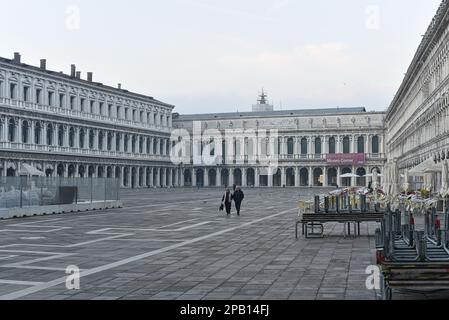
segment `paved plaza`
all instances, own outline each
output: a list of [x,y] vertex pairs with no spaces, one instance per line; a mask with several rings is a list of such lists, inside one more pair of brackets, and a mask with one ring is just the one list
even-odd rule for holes
[[[374,232],[377,224],[363,224],[360,238],[344,238],[342,224],[330,224],[326,226],[326,237],[322,239],[295,239],[294,225],[299,197],[308,197],[323,190],[315,189],[246,189],[242,215],[228,217],[218,211],[222,190],[206,189],[165,190],[126,190],[121,193],[126,208],[85,213],[56,215],[0,221],[0,299],[237,299],[242,300],[267,299],[374,299],[374,293],[365,288],[366,267],[374,263],[375,247]],[[72,264],[81,268],[80,290],[67,290],[66,285],[66,268]],[[449,297],[447,292],[428,294],[406,292],[395,294],[394,298],[436,298]]]

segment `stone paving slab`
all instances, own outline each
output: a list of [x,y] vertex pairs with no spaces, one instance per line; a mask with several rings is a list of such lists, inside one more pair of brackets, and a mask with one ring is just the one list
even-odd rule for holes
[[[342,224],[326,224],[326,237],[319,239],[295,239],[294,228],[299,197],[308,198],[323,190],[313,189],[246,189],[242,215],[227,217],[218,211],[222,191],[214,189],[128,190],[121,192],[125,207],[121,209],[84,213],[46,216],[0,221],[0,299],[101,300],[131,299],[176,300],[220,299],[233,300],[275,299],[308,300],[323,299],[374,300],[374,293],[365,288],[365,267],[374,263],[375,249],[373,236],[377,225],[373,223],[362,225],[362,237],[344,239]],[[423,293],[403,291],[395,292],[394,299],[440,299],[449,297],[449,292]],[[82,274],[79,290],[67,290],[65,268],[70,265],[76,265],[86,274]]]

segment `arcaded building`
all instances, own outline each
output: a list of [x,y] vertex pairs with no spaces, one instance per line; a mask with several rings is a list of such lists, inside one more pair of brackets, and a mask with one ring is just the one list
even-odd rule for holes
[[175,186],[179,184],[179,173],[171,164],[169,156],[173,106],[157,100],[152,97],[123,90],[120,85],[112,87],[93,81],[93,73],[87,73],[87,79],[82,79],[81,74],[72,64],[70,75],[47,70],[46,60],[41,60],[39,68],[22,63],[20,54],[16,53],[13,59],[0,58],[0,172],[2,176],[17,176],[20,172],[23,163],[31,165],[49,176],[74,177],[106,177],[119,178],[123,187]]
[[[224,157],[216,163],[207,165],[192,161],[181,163],[182,185],[223,186],[238,185],[260,187],[283,187],[354,186],[367,186],[372,179],[366,176],[376,170],[381,174],[386,158],[384,143],[384,112],[368,112],[363,108],[340,108],[276,111],[266,102],[266,96],[263,92],[256,105],[252,107],[253,112],[247,112],[183,115],[174,114],[173,128],[187,130],[191,138],[188,154],[194,155],[193,145],[206,143],[201,137],[195,137],[193,130],[194,125],[199,126],[202,130],[215,129],[223,133],[223,139],[215,144],[217,148],[222,148],[220,154]],[[253,155],[261,153],[274,153],[278,166],[267,173],[266,165],[258,162]],[[225,130],[237,128],[243,131],[241,137],[237,137],[232,141],[225,141]],[[269,131],[274,129],[277,131],[276,136],[257,136],[257,132]],[[256,132],[256,136],[244,136],[247,130]],[[273,148],[266,147],[270,142]]]
[[[430,158],[437,165],[449,157],[449,59],[449,2],[445,0],[441,4],[425,35],[417,51],[402,83],[386,114],[386,149],[389,165],[397,166],[403,183],[404,178],[408,176],[409,182],[419,182],[420,178],[407,174],[410,170]],[[433,191],[438,191],[442,181],[442,170],[434,172]]]

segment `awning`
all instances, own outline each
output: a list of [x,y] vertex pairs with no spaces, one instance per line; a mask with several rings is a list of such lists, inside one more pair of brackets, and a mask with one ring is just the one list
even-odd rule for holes
[[440,163],[436,163],[430,158],[420,164],[411,169],[408,173],[411,175],[423,175],[427,173],[438,172],[442,172],[443,168],[442,164]]

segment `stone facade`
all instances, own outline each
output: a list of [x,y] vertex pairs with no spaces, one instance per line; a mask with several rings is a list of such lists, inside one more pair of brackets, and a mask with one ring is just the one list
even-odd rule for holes
[[[401,174],[405,177],[408,170],[429,158],[439,162],[449,157],[449,62],[448,58],[449,52],[449,2],[445,0],[441,4],[418,49],[401,86],[397,93],[386,114],[386,145],[389,162],[397,163]],[[435,192],[441,184],[441,174],[436,174]]]
[[174,107],[150,97],[107,86],[92,81],[92,74],[88,73],[88,80],[82,80],[80,74],[73,65],[71,74],[67,75],[46,70],[46,61],[42,59],[40,67],[30,66],[22,63],[20,56],[17,52],[12,60],[0,58],[0,175],[5,176],[17,176],[23,162],[29,164],[51,176],[78,177],[114,177],[122,179],[122,187],[142,187],[179,185],[179,176],[176,168],[172,166],[169,158],[170,148],[169,140],[172,124],[172,111]]
[[[278,134],[276,138],[259,137],[239,139],[231,142],[230,149],[235,149],[230,156],[223,146],[224,161],[216,164],[207,166],[191,162],[182,164],[182,178],[184,185],[223,186],[228,185],[283,187],[306,187],[339,185],[354,186],[363,186],[368,185],[370,178],[340,178],[341,174],[353,173],[362,176],[376,170],[381,173],[386,157],[384,147],[384,112],[366,112],[364,108],[339,108],[337,109],[303,110],[192,115],[174,115],[173,124],[174,128],[187,130],[190,136],[194,137],[193,130],[194,124],[201,126],[201,130],[216,129],[223,133],[227,129],[236,128],[249,131],[271,130],[276,129]],[[278,160],[278,168],[267,174],[261,172],[267,169],[252,158],[262,146],[266,139],[273,139],[274,153]],[[353,165],[335,165],[327,161],[328,156],[333,154],[354,155],[364,155],[363,164]],[[193,140],[190,144],[190,154],[194,154],[193,147],[196,143],[204,145],[203,138],[199,138],[201,142]],[[218,141],[217,145],[228,144],[230,141]]]

